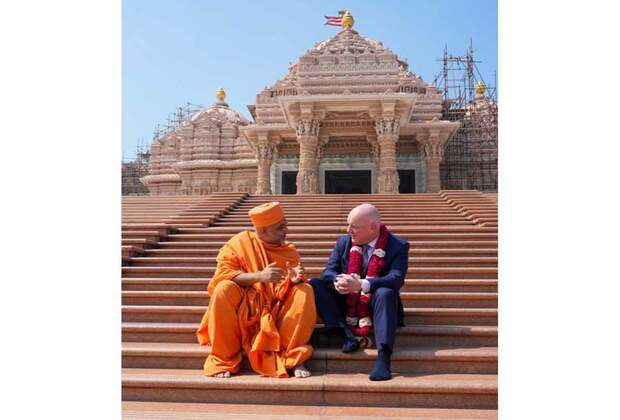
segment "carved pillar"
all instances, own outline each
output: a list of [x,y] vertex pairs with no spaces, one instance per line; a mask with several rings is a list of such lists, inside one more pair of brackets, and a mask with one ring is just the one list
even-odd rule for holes
[[439,132],[433,131],[427,135],[418,135],[418,142],[420,146],[420,149],[425,160],[427,170],[426,179],[426,192],[433,193],[439,192],[441,188],[439,165],[443,157],[444,147],[444,142],[441,137]]
[[319,194],[319,189],[317,149],[319,144],[318,135],[320,124],[319,120],[315,119],[303,119],[298,121],[297,128],[297,140],[300,146],[299,162],[299,166],[297,178],[297,194]]
[[265,137],[260,137],[257,146],[258,170],[256,195],[270,195],[272,194],[270,178],[271,168],[275,149],[275,145],[269,142],[269,140]]
[[380,171],[380,148],[376,135],[367,135],[367,140],[370,146],[370,156],[375,166],[375,176],[373,188],[373,192],[379,192],[378,183],[378,178]]
[[375,126],[377,134],[377,142],[380,148],[380,168],[378,168],[378,193],[398,193],[399,189],[399,178],[396,166],[396,145],[399,135],[399,121],[395,119],[382,118],[376,121]]

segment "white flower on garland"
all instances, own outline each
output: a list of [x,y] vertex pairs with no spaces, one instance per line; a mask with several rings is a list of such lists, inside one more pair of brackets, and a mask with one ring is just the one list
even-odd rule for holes
[[353,246],[351,249],[351,251],[354,251],[359,253],[362,254],[362,250],[361,247],[357,246]]
[[374,250],[373,255],[378,256],[376,257],[383,258],[385,255],[385,251],[382,249],[378,248]]

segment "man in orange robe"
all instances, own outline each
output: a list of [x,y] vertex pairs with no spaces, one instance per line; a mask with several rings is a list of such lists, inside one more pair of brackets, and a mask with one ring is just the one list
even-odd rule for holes
[[242,359],[241,349],[245,350],[253,370],[262,375],[272,377],[289,377],[287,370],[292,370],[295,377],[306,377],[311,375],[302,363],[312,356],[313,348],[308,344],[316,322],[316,312],[313,290],[304,274],[299,255],[293,244],[285,241],[287,233],[287,223],[279,202],[272,202],[255,207],[248,212],[256,231],[244,231],[234,236],[221,248],[217,257],[217,269],[208,286],[209,306],[196,333],[199,344],[212,346],[204,365],[205,374],[209,376],[226,377],[239,371]]

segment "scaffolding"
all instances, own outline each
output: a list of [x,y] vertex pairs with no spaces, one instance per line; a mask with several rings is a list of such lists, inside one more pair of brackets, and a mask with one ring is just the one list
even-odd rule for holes
[[148,195],[148,189],[140,182],[140,178],[148,175],[149,167],[150,153],[148,147],[141,138],[136,147],[136,154],[134,158],[127,158],[123,157],[122,166],[122,196],[135,195]]
[[488,85],[477,68],[472,40],[464,56],[456,56],[448,53],[447,45],[444,49],[443,58],[436,60],[442,62],[442,69],[434,79],[434,85],[443,93],[443,119],[461,122],[460,127],[446,144],[443,160],[440,167],[442,189],[474,189],[482,191],[497,192],[497,125],[498,119],[495,83]]
[[184,122],[191,118],[196,112],[200,111],[203,107],[202,105],[194,104],[187,102],[185,104],[176,108],[175,111],[171,112],[168,116],[165,124],[156,124],[153,134],[153,141],[158,140],[177,128]]

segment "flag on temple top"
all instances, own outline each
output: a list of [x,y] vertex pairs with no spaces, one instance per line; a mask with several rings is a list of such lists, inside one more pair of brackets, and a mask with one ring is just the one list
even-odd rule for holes
[[325,25],[336,26],[341,26],[342,24],[342,16],[324,16],[326,19]]

